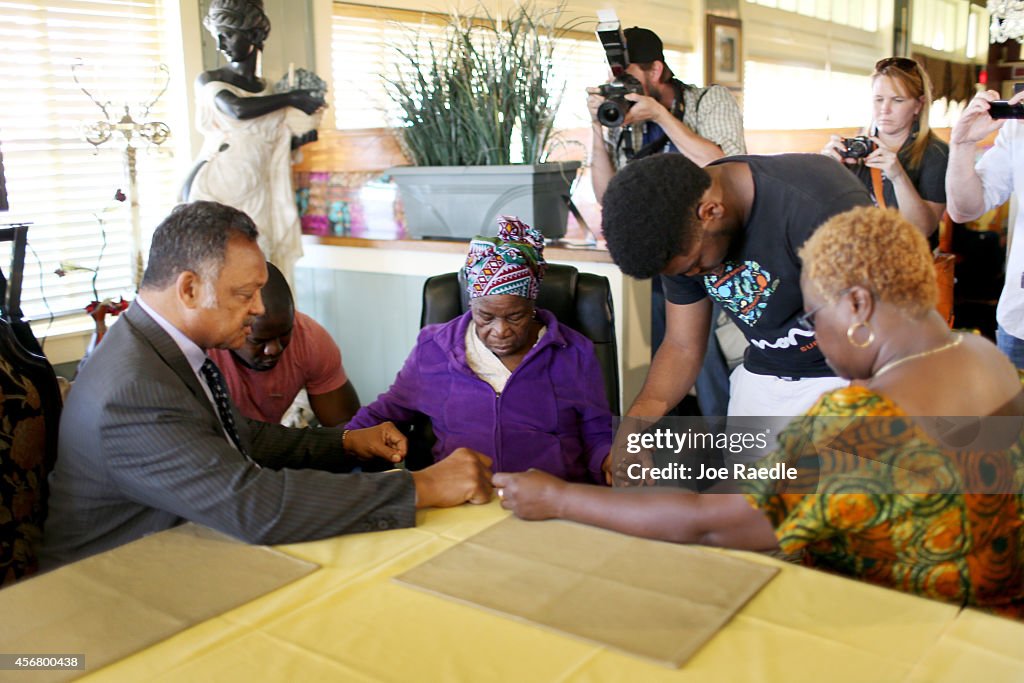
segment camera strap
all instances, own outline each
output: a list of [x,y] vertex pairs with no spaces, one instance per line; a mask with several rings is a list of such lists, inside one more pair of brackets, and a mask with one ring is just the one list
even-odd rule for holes
[[[630,149],[629,144],[630,140],[627,140],[626,154],[631,162],[644,158],[661,151],[669,141],[669,135],[663,129],[662,133],[643,146],[633,155],[629,157]],[[683,97],[683,83],[675,79],[669,82],[675,92],[675,100],[672,104],[672,116],[682,121],[684,104]],[[707,92],[706,90],[696,99],[695,111],[700,112],[700,101]]]
[[884,198],[882,176],[881,169],[871,167],[870,170],[872,184],[872,188],[875,198],[877,206],[883,209],[887,208],[886,203]]
[[632,156],[631,160],[638,160],[649,156],[662,149],[668,141],[668,137],[666,133],[662,132],[659,136],[644,146]]
[[[626,134],[625,149],[627,159],[632,161],[644,158],[660,151],[669,141],[668,133],[663,132],[639,150],[633,153],[631,135]],[[671,112],[674,117],[684,123],[685,104],[684,99],[684,84],[676,79],[672,79],[669,84],[674,88],[675,98]],[[694,110],[695,116],[699,116],[699,109],[701,101],[709,88],[705,88],[695,102]]]

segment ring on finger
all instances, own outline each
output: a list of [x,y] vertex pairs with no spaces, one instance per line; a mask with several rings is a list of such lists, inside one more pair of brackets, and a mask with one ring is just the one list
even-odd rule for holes
[[504,497],[504,492],[503,488],[497,488],[496,491],[497,495],[499,499],[503,499]]

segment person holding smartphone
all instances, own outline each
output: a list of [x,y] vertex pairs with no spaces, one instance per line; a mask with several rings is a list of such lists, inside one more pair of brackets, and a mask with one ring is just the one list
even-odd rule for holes
[[[976,219],[987,211],[1004,203],[1014,194],[1020,195],[1021,185],[1024,181],[1024,129],[1018,120],[1005,120],[999,117],[1021,111],[1024,92],[1018,92],[1002,106],[992,107],[999,99],[999,93],[989,90],[975,95],[951,131],[949,165],[946,182],[950,216],[956,221],[962,222]],[[1018,211],[1011,232],[1004,284],[996,310],[996,340],[999,347],[1018,368],[1024,368],[1024,239],[1018,233],[1024,232],[1024,212]],[[977,144],[998,129],[995,144],[975,164]]]
[[946,194],[944,183],[949,153],[948,146],[930,130],[928,113],[933,100],[930,80],[917,61],[902,57],[888,57],[877,62],[872,76],[873,118],[867,139],[856,138],[851,146],[840,135],[832,135],[821,153],[845,164],[862,182],[871,194],[876,205],[898,209],[902,215],[928,238],[935,232],[945,208]]

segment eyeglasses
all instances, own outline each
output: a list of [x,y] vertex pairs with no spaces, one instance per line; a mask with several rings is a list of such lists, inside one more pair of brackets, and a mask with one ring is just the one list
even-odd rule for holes
[[828,306],[838,302],[844,295],[850,292],[852,288],[846,288],[838,293],[833,300],[822,303],[810,310],[799,315],[796,320],[797,324],[803,329],[811,332],[815,331],[815,316],[819,311]]
[[804,330],[811,332],[815,331],[815,322],[814,317],[816,313],[833,302],[825,302],[809,311],[803,313],[798,316],[796,322]]
[[875,72],[881,72],[890,67],[894,67],[909,74],[917,74],[918,63],[913,59],[902,57],[889,57],[878,61],[875,65]]

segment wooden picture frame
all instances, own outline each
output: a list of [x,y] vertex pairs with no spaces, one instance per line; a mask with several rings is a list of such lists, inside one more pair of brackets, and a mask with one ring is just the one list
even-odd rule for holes
[[705,85],[717,84],[725,86],[733,90],[742,90],[743,80],[742,25],[740,20],[708,14],[706,19],[705,64]]

